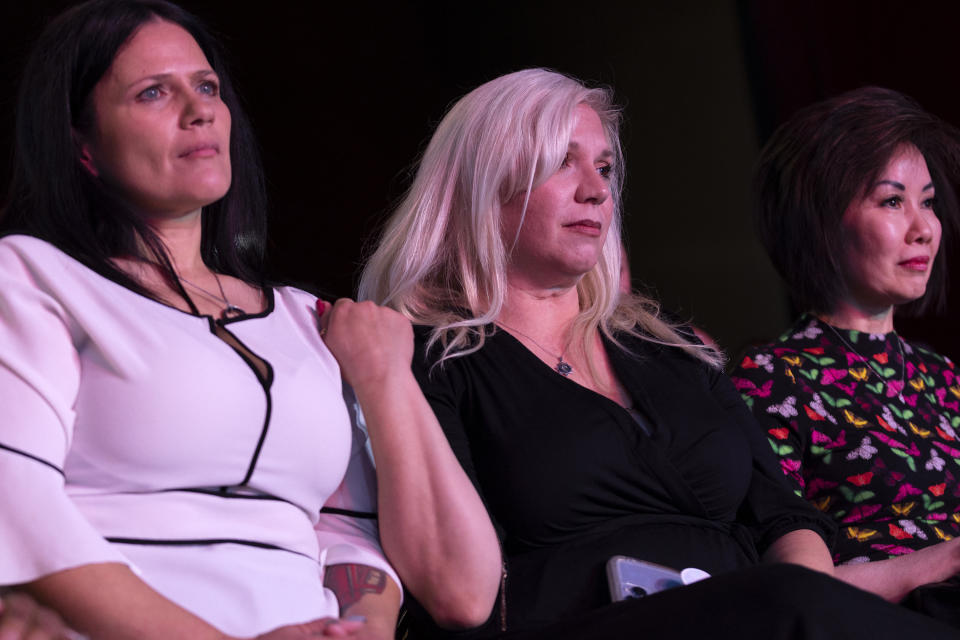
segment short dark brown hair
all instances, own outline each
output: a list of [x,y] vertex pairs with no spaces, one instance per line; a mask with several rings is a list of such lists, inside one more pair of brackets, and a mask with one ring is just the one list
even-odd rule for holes
[[760,236],[772,262],[789,287],[794,303],[803,311],[829,312],[847,291],[840,262],[844,249],[840,232],[841,219],[849,204],[875,182],[899,146],[914,145],[923,155],[936,190],[935,210],[943,228],[941,243],[924,297],[903,306],[908,313],[942,309],[946,302],[947,256],[957,230],[958,207],[955,187],[960,167],[960,131],[922,109],[915,100],[894,90],[866,86],[808,106],[778,128],[762,150],[755,176],[755,214]]

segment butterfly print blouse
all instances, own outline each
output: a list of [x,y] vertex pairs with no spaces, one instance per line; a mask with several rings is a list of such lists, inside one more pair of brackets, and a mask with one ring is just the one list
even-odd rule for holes
[[808,315],[772,344],[749,350],[732,375],[733,381],[762,426],[785,472],[799,493],[837,521],[840,531],[834,551],[834,561],[839,563],[881,559],[901,555],[960,534],[960,379],[955,364],[945,357],[899,339],[896,333],[872,334],[834,328]]

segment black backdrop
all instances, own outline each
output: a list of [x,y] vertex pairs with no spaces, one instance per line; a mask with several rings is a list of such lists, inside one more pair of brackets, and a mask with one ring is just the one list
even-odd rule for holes
[[[319,286],[331,295],[351,295],[362,254],[391,206],[409,183],[409,169],[446,106],[473,86],[502,73],[529,66],[547,66],[615,87],[627,120],[624,137],[627,160],[626,226],[635,284],[652,290],[670,307],[694,319],[733,353],[749,341],[771,338],[786,325],[793,310],[750,230],[748,181],[759,145],[775,124],[806,103],[866,82],[908,91],[935,113],[960,124],[960,94],[950,82],[957,54],[951,50],[960,10],[947,3],[720,0],[599,3],[492,1],[478,3],[356,2],[331,5],[283,0],[245,4],[220,0],[184,0],[183,5],[203,17],[222,38],[263,148],[271,198],[271,259],[278,276]],[[0,2],[0,197],[8,181],[14,88],[31,41],[46,21],[71,1]],[[918,335],[945,352],[960,356],[960,342],[951,330],[960,316],[955,303],[949,317],[904,324],[909,335]]]

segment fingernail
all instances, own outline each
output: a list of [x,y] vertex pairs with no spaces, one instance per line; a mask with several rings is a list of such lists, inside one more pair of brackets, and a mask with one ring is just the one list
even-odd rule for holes
[[318,317],[322,317],[327,309],[327,303],[319,298],[316,303],[316,309]]
[[348,621],[352,621],[366,623],[366,617],[362,615],[351,615],[344,618],[344,620]]

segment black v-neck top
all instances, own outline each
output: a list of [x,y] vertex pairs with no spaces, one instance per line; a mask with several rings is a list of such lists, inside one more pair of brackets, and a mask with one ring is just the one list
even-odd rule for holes
[[609,603],[604,566],[610,556],[622,554],[677,568],[696,567],[716,574],[757,563],[760,555],[775,539],[795,529],[813,529],[830,543],[834,525],[791,491],[754,419],[725,375],[678,350],[627,336],[619,337],[630,353],[605,343],[615,374],[652,431],[648,436],[629,412],[616,403],[554,372],[506,331],[496,331],[479,351],[432,367],[438,355],[423,353],[429,330],[418,327],[414,371],[457,456],[483,498],[500,536],[508,571],[506,596],[508,625],[546,622]]

